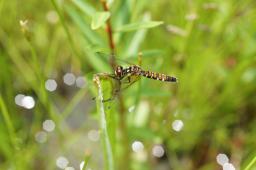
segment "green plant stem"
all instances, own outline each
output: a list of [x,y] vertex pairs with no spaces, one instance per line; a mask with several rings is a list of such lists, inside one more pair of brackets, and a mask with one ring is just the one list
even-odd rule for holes
[[244,170],[250,170],[252,167],[256,162],[256,155],[245,168]]
[[8,132],[10,136],[10,140],[14,148],[16,148],[16,137],[15,132],[12,121],[11,120],[10,115],[7,109],[1,94],[0,95],[0,109],[2,113],[4,120],[5,123],[7,127]]
[[51,2],[55,9],[58,14],[58,15],[60,19],[61,24],[63,27],[69,41],[71,49],[76,56],[80,56],[78,52],[76,50],[75,45],[70,33],[66,24],[64,20],[65,20],[62,14],[60,9],[58,7],[57,2],[56,4],[55,0],[51,0]]
[[[36,50],[31,41],[26,35],[25,38],[28,44],[30,49],[33,62],[33,66],[32,66],[35,71],[36,76],[39,83],[39,87],[38,90],[35,86],[34,88],[37,93],[37,95],[40,99],[40,100],[44,106],[44,107],[48,109],[50,116],[54,121],[58,124],[62,118],[56,114],[56,109],[54,110],[51,104],[48,99],[49,98],[47,93],[44,88],[44,76],[43,71],[39,68],[41,68],[40,61],[37,59],[39,58],[37,54],[36,55]],[[39,120],[42,118],[38,117]],[[38,114],[35,115],[39,116]]]
[[[115,55],[115,46],[113,38],[113,34],[110,17],[109,18],[106,23],[106,30],[108,37],[109,46],[111,51],[111,54],[109,62],[113,69],[115,69],[116,64]],[[104,11],[109,12],[109,8],[108,8],[106,0],[101,0],[104,10]]]

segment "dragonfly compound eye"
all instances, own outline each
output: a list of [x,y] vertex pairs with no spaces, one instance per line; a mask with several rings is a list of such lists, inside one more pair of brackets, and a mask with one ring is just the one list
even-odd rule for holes
[[115,75],[120,78],[122,77],[123,73],[123,67],[121,66],[117,66],[115,70]]

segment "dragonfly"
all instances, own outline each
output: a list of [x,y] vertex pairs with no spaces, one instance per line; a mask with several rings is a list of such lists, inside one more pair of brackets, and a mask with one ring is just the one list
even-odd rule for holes
[[127,77],[129,82],[130,82],[130,77],[133,76],[142,76],[148,78],[165,82],[177,82],[178,79],[175,77],[166,75],[166,74],[159,73],[150,71],[146,71],[141,68],[140,66],[136,65],[132,65],[128,67],[124,68],[121,66],[119,65],[115,68],[114,77],[112,76],[114,78],[118,80],[121,80]]
[[[124,67],[120,65],[117,65],[114,70],[114,74],[105,74],[103,75],[111,78],[117,81],[117,85],[115,90],[113,92],[112,97],[107,99],[103,99],[102,103],[103,102],[107,102],[112,100],[115,99],[115,98],[119,92],[127,88],[137,81],[142,77],[146,77],[147,78],[164,82],[170,82],[177,83],[178,81],[178,79],[176,77],[156,72],[149,71],[143,70],[140,66],[136,65],[131,65],[127,67]],[[127,85],[123,87],[122,84],[126,84]]]
[[[145,77],[151,79],[160,81],[165,82],[177,83],[179,81],[176,77],[156,72],[150,71],[145,70],[141,68],[142,53],[138,53],[138,65],[133,64],[129,63],[126,61],[121,60],[115,57],[115,59],[126,64],[123,68],[122,64],[118,65],[114,68],[113,73],[101,73],[95,74],[100,77],[109,78],[112,80],[111,82],[113,86],[112,92],[112,96],[108,99],[103,99],[103,102],[113,100],[119,93],[125,89],[126,89],[136,82],[142,77]],[[103,53],[99,52],[98,51],[98,55],[107,61],[108,57],[110,56]]]

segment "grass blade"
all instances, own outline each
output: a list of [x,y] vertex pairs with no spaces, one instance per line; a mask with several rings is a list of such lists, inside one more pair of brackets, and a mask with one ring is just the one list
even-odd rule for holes
[[[138,52],[139,52],[139,48],[141,44],[145,38],[146,34],[147,34],[147,30],[145,29],[139,29],[141,30],[137,30],[134,34],[132,38],[128,44],[127,45],[127,46],[123,55],[126,57],[137,56]],[[145,14],[141,22],[142,23],[150,22],[149,19],[150,21],[150,16],[146,14]]]
[[249,170],[254,167],[253,166],[253,164],[255,168],[256,159],[256,155],[245,168],[244,170]]
[[70,44],[71,49],[74,53],[75,55],[79,56],[78,52],[77,52],[75,47],[76,47],[72,38],[71,34],[65,21],[64,16],[62,13],[61,9],[60,9],[55,1],[56,0],[51,0],[51,2],[54,7],[54,8],[56,11],[60,19],[60,21],[66,34]]
[[106,115],[104,103],[102,102],[103,100],[103,89],[99,75],[96,75],[94,78],[94,83],[95,81],[98,90],[97,107],[98,110],[100,114],[100,123],[102,134],[102,139],[104,147],[104,155],[105,157],[107,170],[114,170],[114,163],[113,148],[112,148],[109,130],[108,128],[109,128]]
[[0,95],[0,109],[6,125],[7,127],[8,132],[10,136],[10,140],[15,148],[16,144],[15,140],[16,141],[15,133],[12,121],[11,120],[10,115],[8,111],[6,106],[2,97],[2,95]]
[[116,29],[115,31],[120,32],[126,32],[133,31],[141,29],[146,29],[155,27],[163,24],[163,21],[147,21],[145,22],[138,22],[124,25]]
[[90,16],[91,18],[93,15],[96,11],[91,5],[84,1],[80,0],[72,0],[72,2],[86,14]]
[[98,45],[104,46],[103,39],[94,31],[92,31],[89,25],[89,23],[87,23],[78,11],[73,8],[69,6],[65,6],[66,10],[70,16],[71,18],[81,31],[86,37],[86,39],[91,43],[89,44]]
[[85,156],[83,163],[83,165],[82,170],[86,170],[86,168],[91,157],[91,154],[89,153],[88,152]]
[[92,17],[91,28],[94,30],[99,28],[102,27],[109,18],[110,16],[110,12],[96,12],[94,16]]

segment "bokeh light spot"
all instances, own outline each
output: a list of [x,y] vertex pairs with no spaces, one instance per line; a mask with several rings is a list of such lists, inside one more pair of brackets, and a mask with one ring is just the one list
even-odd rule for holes
[[51,92],[56,90],[57,86],[57,85],[56,81],[52,79],[49,79],[45,82],[45,86],[46,90],[50,91]]
[[233,164],[229,163],[225,163],[223,166],[223,170],[235,170],[235,166],[234,168]]
[[144,146],[142,142],[138,141],[134,141],[132,144],[132,150],[135,152],[139,152],[143,150],[144,148]]
[[27,109],[31,109],[35,106],[35,102],[33,98],[34,97],[28,96],[24,96],[26,97],[23,97],[21,102],[23,107]]
[[216,160],[218,164],[223,166],[224,164],[229,162],[229,159],[226,154],[221,153],[216,156]]
[[91,141],[95,141],[95,142],[99,140],[99,134],[98,130],[90,130],[88,133],[88,137]]
[[25,96],[26,95],[21,94],[17,94],[15,97],[15,101],[16,105],[20,106],[24,106],[22,104],[22,101]]
[[52,24],[56,24],[57,23],[59,19],[58,15],[55,11],[51,10],[52,11],[47,12],[46,17],[47,21]]
[[75,168],[73,167],[66,167],[65,170],[75,170]]
[[50,132],[54,130],[55,128],[55,124],[53,120],[45,120],[43,123],[43,129],[48,132]]
[[152,149],[152,155],[159,158],[163,156],[164,154],[164,150],[162,146],[160,145],[155,145]]
[[74,84],[76,80],[76,78],[74,74],[70,73],[66,73],[63,77],[63,79],[64,83],[70,86]]
[[172,126],[173,130],[174,130],[178,132],[178,131],[182,130],[182,129],[184,125],[182,120],[175,120],[174,122],[173,120]]
[[84,88],[86,83],[85,78],[81,76],[79,76],[78,78],[77,76],[76,82],[76,86],[80,88]]
[[35,140],[39,143],[45,143],[47,140],[47,133],[43,131],[40,131],[36,133],[35,136]]
[[65,169],[67,166],[69,162],[67,158],[63,156],[61,156],[57,158],[56,162],[56,166],[62,169]]

